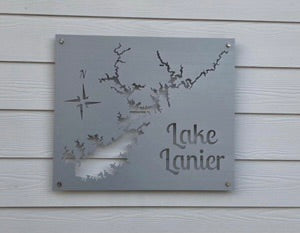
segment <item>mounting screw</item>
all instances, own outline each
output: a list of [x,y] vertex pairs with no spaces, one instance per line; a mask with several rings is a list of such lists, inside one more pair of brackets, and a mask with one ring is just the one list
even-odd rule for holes
[[230,187],[231,185],[231,183],[230,182],[226,182],[225,185],[226,187]]
[[56,182],[58,183],[56,184],[58,188],[62,187],[62,183],[59,181],[60,182]]
[[231,44],[230,43],[226,43],[226,47],[229,48],[231,47]]
[[60,44],[64,44],[64,39],[62,38],[60,38],[59,41]]

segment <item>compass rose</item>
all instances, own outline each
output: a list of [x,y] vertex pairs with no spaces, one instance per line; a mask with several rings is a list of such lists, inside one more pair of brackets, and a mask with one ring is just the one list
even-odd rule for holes
[[83,118],[83,111],[84,105],[87,109],[89,105],[91,105],[101,103],[100,101],[89,101],[88,102],[89,96],[86,95],[84,84],[82,84],[82,96],[77,96],[77,97],[73,99],[65,100],[64,102],[76,103],[77,104],[76,107],[78,107],[80,110],[81,121]]

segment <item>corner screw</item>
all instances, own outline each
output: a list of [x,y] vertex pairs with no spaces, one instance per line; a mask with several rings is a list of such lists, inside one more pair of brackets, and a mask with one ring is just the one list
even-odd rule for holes
[[231,46],[230,42],[229,44],[228,42],[226,45],[227,48],[230,48]]
[[62,187],[62,183],[59,181],[60,182],[56,182],[58,183],[56,184],[58,188]]
[[62,38],[60,38],[59,41],[60,44],[64,44],[64,39]]
[[226,182],[225,185],[226,187],[230,187],[231,185],[231,183],[230,182]]

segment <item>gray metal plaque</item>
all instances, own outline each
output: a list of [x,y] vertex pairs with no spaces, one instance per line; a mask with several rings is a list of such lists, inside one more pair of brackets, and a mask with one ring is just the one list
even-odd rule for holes
[[56,73],[54,155],[54,169],[53,186],[54,190],[231,190],[233,186],[233,167],[234,163],[233,150],[234,104],[234,39],[196,38],[165,38],[56,35],[56,48],[55,69]]

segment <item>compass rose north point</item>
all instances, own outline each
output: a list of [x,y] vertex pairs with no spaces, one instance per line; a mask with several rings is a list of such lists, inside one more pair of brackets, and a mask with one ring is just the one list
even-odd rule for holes
[[75,103],[77,108],[81,109],[80,110],[81,121],[83,118],[83,113],[84,105],[87,109],[89,105],[92,105],[97,104],[102,102],[100,101],[88,101],[89,97],[89,96],[86,95],[84,84],[82,84],[82,96],[77,96],[77,97],[72,99],[66,100],[63,102]]

